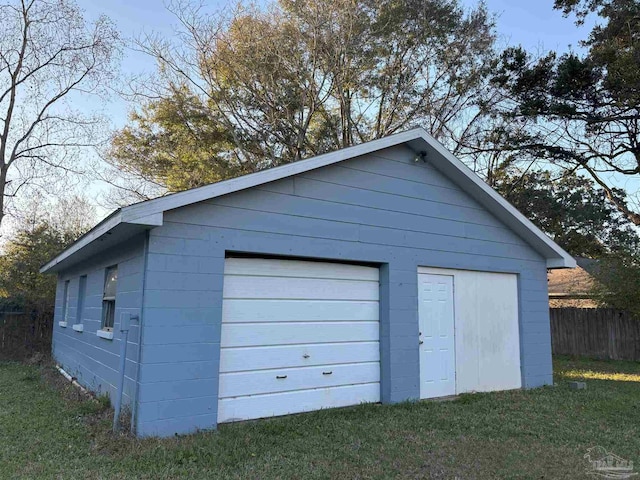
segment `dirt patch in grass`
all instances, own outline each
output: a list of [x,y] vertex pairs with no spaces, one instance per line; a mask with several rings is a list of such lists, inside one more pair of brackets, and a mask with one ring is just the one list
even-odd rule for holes
[[88,425],[100,425],[105,421],[114,416],[108,396],[97,396],[89,391],[80,389],[78,386],[73,384],[57,370],[55,364],[50,361],[45,361],[37,365],[37,368],[32,371],[31,375],[41,380],[44,387],[53,391],[58,395],[67,406],[77,409],[83,420]]

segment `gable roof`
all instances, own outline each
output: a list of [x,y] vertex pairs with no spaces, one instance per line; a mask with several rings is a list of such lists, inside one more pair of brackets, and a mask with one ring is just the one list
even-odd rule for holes
[[427,161],[444,174],[520,236],[546,259],[548,268],[575,267],[575,260],[443,146],[422,128],[416,128],[411,130],[293,163],[273,168],[131,205],[117,210],[69,247],[41,268],[41,272],[56,272],[143,231],[163,224],[163,212],[278,180],[388,148],[404,144],[420,155],[424,154]]

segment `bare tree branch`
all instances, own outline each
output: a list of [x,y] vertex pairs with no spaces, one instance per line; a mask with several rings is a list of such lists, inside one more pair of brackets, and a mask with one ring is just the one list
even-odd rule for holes
[[0,120],[2,127],[0,134],[0,223],[6,211],[6,200],[13,198],[31,182],[42,176],[48,177],[52,184],[55,180],[53,175],[57,169],[63,174],[80,172],[73,164],[81,148],[98,143],[98,119],[87,117],[69,108],[69,101],[82,95],[100,93],[113,77],[121,40],[107,18],[102,17],[92,25],[86,24],[77,5],[71,0],[52,2],[44,0],[12,0],[0,6],[0,73],[6,73],[0,80]]

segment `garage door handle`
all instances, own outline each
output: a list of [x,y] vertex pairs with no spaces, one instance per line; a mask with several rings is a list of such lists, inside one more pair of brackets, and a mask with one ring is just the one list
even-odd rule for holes
[[279,379],[283,379],[287,378],[287,375],[277,375],[276,378]]
[[424,341],[420,340],[419,343],[420,345],[424,343]]
[[328,372],[323,372],[323,375],[331,375],[332,373],[332,371],[326,371]]

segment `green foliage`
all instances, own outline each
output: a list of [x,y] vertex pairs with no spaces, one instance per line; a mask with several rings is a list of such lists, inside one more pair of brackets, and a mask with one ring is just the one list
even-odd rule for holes
[[80,404],[78,407],[79,413],[86,415],[94,415],[102,413],[106,411],[111,408],[111,404],[110,399],[108,395],[101,395],[94,398],[88,399]]
[[151,99],[133,113],[130,124],[115,136],[109,157],[119,170],[175,191],[295,161],[421,125],[452,148],[465,144],[477,133],[475,113],[487,102],[488,72],[494,58],[493,22],[483,5],[465,12],[457,0],[350,0],[307,2],[283,0],[260,8],[241,5],[232,17],[205,16],[187,3],[180,2],[175,12],[185,29],[182,44],[174,47],[153,37],[141,47],[159,61],[159,83],[140,87]]
[[51,307],[55,299],[55,289],[56,283],[55,276],[39,274],[39,268],[67,246],[75,238],[70,235],[60,232],[53,228],[47,223],[42,223],[32,228],[18,231],[5,247],[5,252],[0,258],[0,296],[11,299],[31,308],[44,308]]
[[29,358],[35,353],[34,359],[50,352],[56,287],[56,275],[44,275],[39,272],[40,267],[50,260],[86,231],[93,222],[94,210],[85,200],[79,197],[60,198],[54,203],[48,202],[37,194],[32,196],[29,202],[21,205],[21,217],[14,219],[17,225],[9,240],[3,246],[3,251],[0,257],[0,310],[7,312],[21,312],[14,315],[5,315],[5,321],[3,349],[0,353],[4,358],[21,359]]
[[594,273],[595,283],[593,289],[593,295],[603,306],[607,306],[630,312],[640,319],[640,259],[639,255],[640,251],[625,253],[619,253],[607,257],[600,261],[598,268]]
[[601,22],[595,26],[583,44],[588,52],[582,55],[572,52],[559,56],[552,52],[536,60],[520,47],[507,49],[502,55],[493,80],[509,100],[496,109],[510,125],[508,140],[503,147],[507,150],[520,152],[535,161],[548,160],[561,167],[571,170],[579,169],[587,173],[605,192],[608,200],[634,224],[640,225],[640,214],[634,210],[611,184],[610,173],[638,176],[640,171],[640,3],[634,0],[556,0],[556,7],[567,13],[576,12],[580,21],[593,12],[600,16]]
[[173,191],[183,190],[249,172],[242,165],[229,156],[227,152],[231,148],[230,139],[216,115],[184,86],[173,88],[173,95],[147,103],[138,111],[130,114],[131,124],[120,131],[113,140],[110,153],[117,164]]
[[637,250],[640,245],[640,237],[633,225],[627,218],[620,214],[613,204],[607,200],[604,190],[596,187],[591,179],[574,174],[567,174],[555,179],[551,171],[535,171],[522,173],[501,171],[496,174],[495,188],[520,211],[572,255],[599,258],[612,252]]

